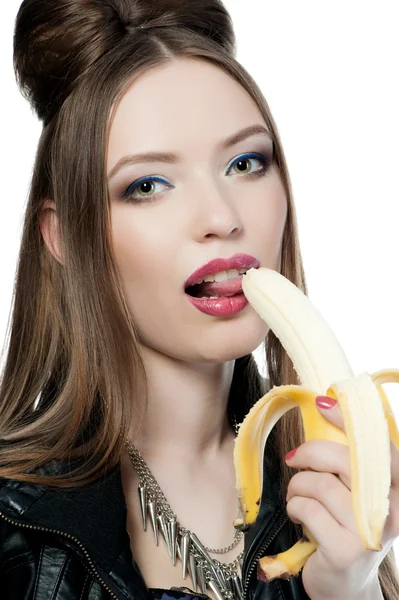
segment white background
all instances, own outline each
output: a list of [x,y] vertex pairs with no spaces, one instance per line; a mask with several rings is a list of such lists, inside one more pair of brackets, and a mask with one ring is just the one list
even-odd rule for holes
[[[280,132],[291,175],[310,298],[323,314],[337,335],[356,373],[364,371],[373,372],[386,367],[399,367],[398,343],[399,321],[397,314],[399,295],[397,276],[399,197],[399,95],[398,76],[399,38],[397,31],[397,1],[313,0],[268,2],[264,0],[225,0],[231,13],[238,41],[238,58],[259,84],[267,99]],[[0,347],[5,339],[23,213],[35,150],[41,127],[16,88],[12,67],[12,24],[21,2],[8,0],[2,8],[0,24],[0,113],[1,125],[0,148],[1,182],[0,209]],[[386,386],[399,420],[399,395],[393,383]],[[399,541],[395,550],[399,556]]]

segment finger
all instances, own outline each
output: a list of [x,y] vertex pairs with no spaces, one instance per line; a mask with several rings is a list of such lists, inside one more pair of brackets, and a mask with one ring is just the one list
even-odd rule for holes
[[391,486],[399,490],[399,451],[391,440],[390,444],[391,458]]
[[289,466],[293,468],[304,469],[310,469],[314,471],[336,474],[344,485],[350,490],[351,488],[351,481],[349,451],[348,447],[338,443],[325,440],[308,440],[286,456],[286,461]]
[[349,530],[353,533],[357,533],[357,527],[353,512],[351,493],[345,485],[340,481],[338,477],[330,473],[319,473],[311,471],[302,471],[293,476],[290,481],[287,490],[287,504],[292,497],[297,496],[316,499],[339,524]]
[[310,533],[315,539],[319,547],[318,550],[326,556],[333,557],[339,562],[344,553],[353,555],[362,552],[362,545],[359,536],[342,526],[327,510],[317,499],[295,496],[290,499],[287,505],[287,513],[290,519],[294,522],[299,523],[306,527]]
[[[345,431],[344,423],[341,411],[339,407],[339,403],[333,398],[326,396],[317,396],[315,400],[319,412],[329,421],[344,431]],[[391,440],[390,444],[391,460],[391,485],[396,488],[399,488],[399,450]]]
[[389,512],[385,523],[383,536],[382,541],[383,545],[394,542],[398,538],[399,534],[399,490],[391,487],[389,495]]
[[320,413],[330,422],[341,429],[341,430],[345,431],[344,421],[339,404],[336,399],[326,396],[317,396],[315,400],[316,405]]

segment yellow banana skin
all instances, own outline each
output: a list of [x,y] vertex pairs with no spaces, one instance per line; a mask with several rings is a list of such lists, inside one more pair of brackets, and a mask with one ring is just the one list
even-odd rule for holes
[[[344,353],[331,329],[307,297],[287,279],[275,271],[261,268],[249,270],[243,277],[243,291],[251,305],[266,322],[279,339],[292,361],[302,385],[284,385],[273,388],[253,406],[241,426],[235,443],[234,454],[237,490],[244,524],[249,526],[256,520],[262,491],[263,455],[268,436],[277,421],[291,408],[300,407],[306,440],[319,439],[341,443],[349,447],[353,507],[357,525],[364,547],[373,550],[380,550],[383,529],[389,510],[390,468],[390,438],[399,450],[399,433],[389,401],[381,386],[385,383],[399,382],[399,370],[389,369],[372,374],[363,373],[355,377]],[[291,548],[275,556],[261,558],[258,565],[258,577],[267,581],[277,578],[289,578],[298,574],[318,546],[308,530],[303,526],[303,537]],[[314,403],[317,395],[325,395],[338,399],[345,426],[345,432],[324,419]]]

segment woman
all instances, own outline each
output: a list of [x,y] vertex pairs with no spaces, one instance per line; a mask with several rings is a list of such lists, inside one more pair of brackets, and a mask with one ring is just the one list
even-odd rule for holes
[[[3,598],[125,599],[206,596],[213,598],[395,600],[399,590],[391,548],[399,530],[397,512],[392,511],[386,526],[383,552],[373,553],[362,550],[351,509],[348,455],[344,447],[325,442],[303,443],[298,413],[291,411],[276,425],[265,452],[265,483],[257,522],[244,534],[231,526],[239,513],[232,456],[236,426],[268,386],[297,382],[290,360],[275,337],[246,302],[240,287],[240,272],[260,265],[278,270],[306,292],[294,210],[284,155],[268,106],[256,84],[234,58],[234,34],[228,13],[218,0],[189,1],[165,0],[24,0],[18,15],[15,36],[15,68],[21,87],[43,122],[23,234],[8,355],[1,386],[0,515],[0,587]],[[320,544],[297,579],[262,582],[256,578],[257,557],[287,549],[300,534],[299,522],[307,525]],[[265,337],[269,380],[260,379],[251,353]],[[321,413],[342,428],[339,409],[323,401]],[[391,506],[398,502],[397,459],[394,455]],[[285,454],[300,446],[291,460]]]

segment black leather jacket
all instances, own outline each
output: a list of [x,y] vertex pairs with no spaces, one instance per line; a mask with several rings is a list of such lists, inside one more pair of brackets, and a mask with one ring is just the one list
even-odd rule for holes
[[[0,600],[103,600],[112,598],[120,600],[150,600],[150,596],[131,551],[126,525],[126,508],[119,468],[102,480],[77,490],[60,490],[0,478]],[[310,600],[304,590],[300,576],[288,581],[276,580],[267,584],[256,579],[256,560],[259,556],[276,553],[289,548],[296,539],[291,521],[287,517],[284,506],[277,501],[279,485],[278,471],[265,461],[265,483],[257,522],[245,533],[245,554],[243,568],[243,581],[245,588],[245,600]],[[54,462],[43,467],[42,472],[53,474],[61,472],[59,463]]]

